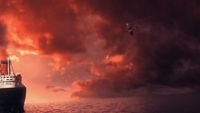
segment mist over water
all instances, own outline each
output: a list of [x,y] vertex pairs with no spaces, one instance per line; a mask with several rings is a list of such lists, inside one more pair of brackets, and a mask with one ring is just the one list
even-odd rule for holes
[[126,98],[114,98],[94,99],[83,99],[76,101],[63,103],[33,104],[27,104],[25,108],[26,109],[26,113],[200,113],[200,109],[198,108],[200,100],[200,96],[197,94],[183,94],[181,95],[170,95],[160,96],[156,95],[150,96],[145,95]]

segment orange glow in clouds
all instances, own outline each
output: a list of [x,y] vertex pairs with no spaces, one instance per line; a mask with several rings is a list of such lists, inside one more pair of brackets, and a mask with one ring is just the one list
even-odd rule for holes
[[110,55],[106,56],[105,61],[107,63],[122,63],[124,59],[124,55],[120,54],[116,54],[118,55],[108,56]]
[[90,70],[91,72],[92,73],[98,77],[102,76],[103,75],[100,71],[99,69],[94,66],[92,66]]

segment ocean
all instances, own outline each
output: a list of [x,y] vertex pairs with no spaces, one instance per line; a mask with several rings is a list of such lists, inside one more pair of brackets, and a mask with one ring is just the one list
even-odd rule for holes
[[92,99],[82,99],[75,101],[60,103],[56,103],[36,104],[26,104],[25,107],[26,113],[200,113],[200,96],[198,95],[172,95],[168,96],[139,96],[124,98],[112,98]]

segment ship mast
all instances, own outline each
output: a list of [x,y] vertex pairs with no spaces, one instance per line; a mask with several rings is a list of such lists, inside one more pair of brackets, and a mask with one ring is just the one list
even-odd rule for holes
[[8,66],[8,76],[10,76],[10,61],[9,56],[7,60]]

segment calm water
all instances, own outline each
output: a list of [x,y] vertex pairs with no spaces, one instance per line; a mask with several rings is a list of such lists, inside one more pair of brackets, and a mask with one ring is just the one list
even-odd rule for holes
[[200,96],[198,95],[175,95],[171,96],[153,96],[149,97],[145,96],[140,96],[128,98],[122,98],[102,99],[87,99],[71,102],[62,103],[44,104],[27,104],[26,107],[26,113],[200,113]]

